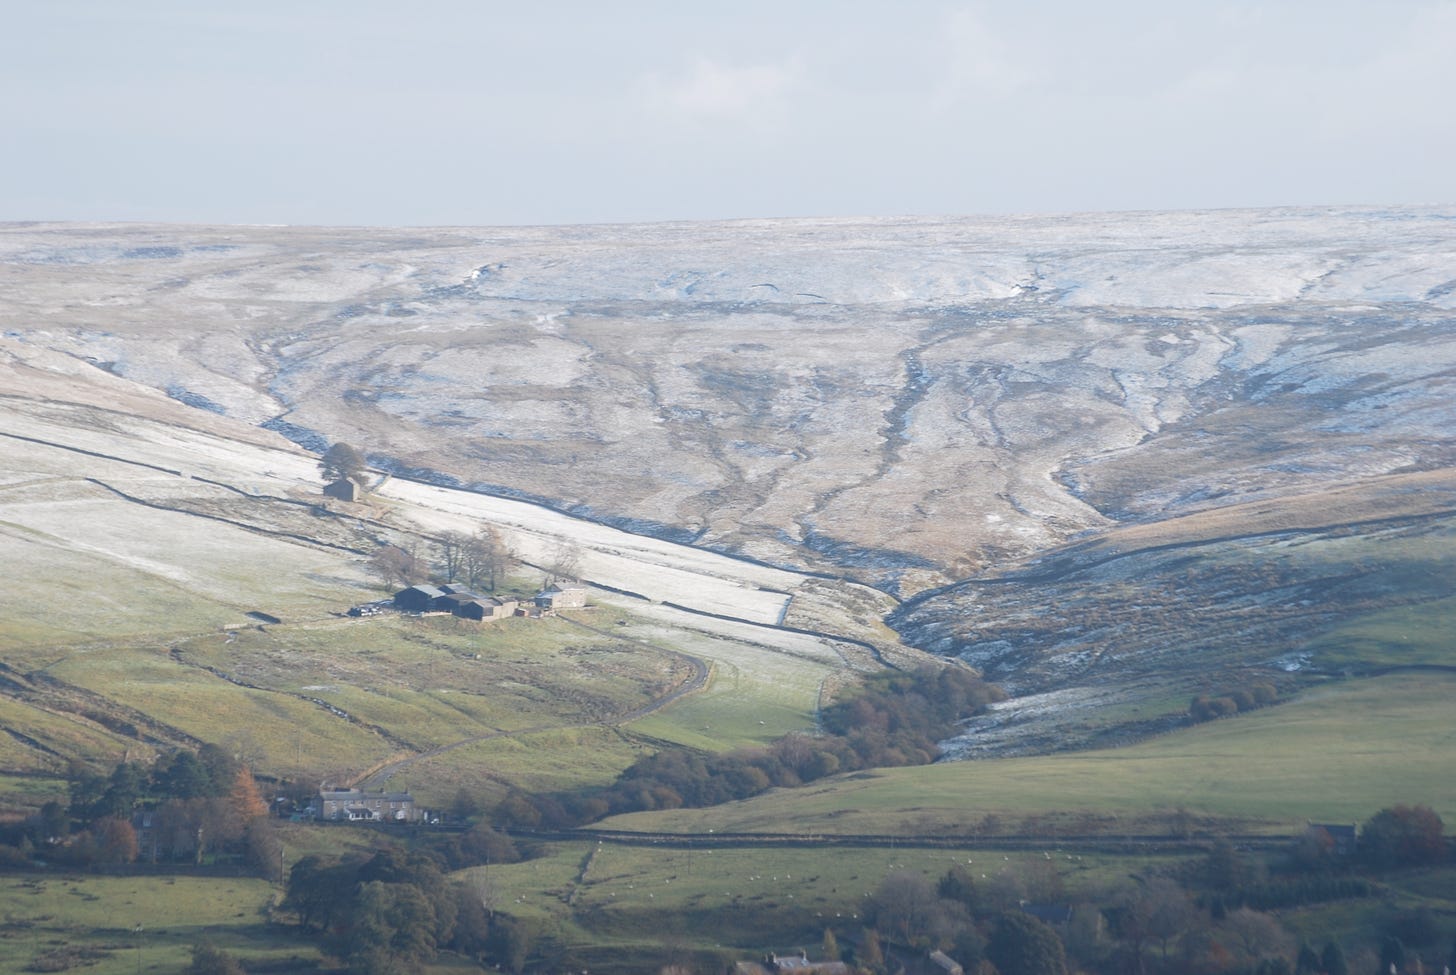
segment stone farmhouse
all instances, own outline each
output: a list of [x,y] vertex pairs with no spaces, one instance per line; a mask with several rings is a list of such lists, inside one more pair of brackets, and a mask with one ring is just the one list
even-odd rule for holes
[[555,610],[560,609],[581,608],[586,606],[586,589],[582,586],[566,584],[551,584],[537,594],[534,598],[534,602],[539,608]]
[[758,962],[737,962],[734,967],[734,975],[814,975],[849,975],[850,970],[848,965],[840,961],[810,961],[803,951],[796,955],[782,956],[771,953]]
[[318,801],[319,819],[335,821],[366,822],[412,822],[420,818],[415,808],[413,797],[408,792],[368,792],[351,790],[321,790]]

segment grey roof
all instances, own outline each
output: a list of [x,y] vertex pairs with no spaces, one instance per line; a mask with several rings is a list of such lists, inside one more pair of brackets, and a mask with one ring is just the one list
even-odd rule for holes
[[363,792],[355,790],[321,790],[320,795],[323,800],[330,801],[346,801],[357,802],[377,800],[388,801],[413,801],[412,795],[407,792]]
[[455,603],[474,602],[483,602],[488,598],[476,593],[462,590],[455,590],[437,597],[438,600]]

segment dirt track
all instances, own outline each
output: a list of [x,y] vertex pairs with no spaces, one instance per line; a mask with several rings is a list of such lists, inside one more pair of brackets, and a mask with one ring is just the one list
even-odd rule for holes
[[[469,744],[583,726],[580,722],[568,724],[545,724],[509,731],[494,732],[465,738],[404,758],[391,761],[367,773],[353,783],[352,787],[368,791],[382,790],[393,776],[418,762]],[[638,638],[627,638],[629,642],[637,642],[690,664],[691,675],[672,689],[639,707],[593,724],[602,727],[619,727],[658,711],[679,699],[706,686],[711,668],[704,660],[681,652],[656,646]],[[622,636],[565,617],[561,617],[584,629],[620,641]]]

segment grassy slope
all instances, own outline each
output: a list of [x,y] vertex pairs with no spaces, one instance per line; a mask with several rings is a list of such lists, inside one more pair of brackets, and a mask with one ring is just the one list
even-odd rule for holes
[[[1417,612],[1405,607],[1364,615],[1335,626],[1310,643],[1306,649],[1321,668],[1334,670],[1349,669],[1356,671],[1403,665],[1456,667],[1456,649],[1452,646],[1451,634],[1456,631],[1456,596],[1423,603]],[[1424,570],[1449,572],[1449,567],[1428,566]]]
[[951,763],[846,776],[798,790],[781,790],[750,801],[707,810],[644,814],[617,818],[610,825],[644,830],[731,831],[735,830],[864,833],[899,832],[909,824],[926,832],[968,830],[987,812],[1014,819],[1030,814],[1089,812],[1130,816],[1176,809],[1261,821],[1278,830],[1290,830],[1305,820],[1355,822],[1396,801],[1429,803],[1449,821],[1456,820],[1456,783],[1449,774],[1456,741],[1450,703],[1456,692],[1456,675],[1391,675],[1330,685],[1281,706],[1175,732],[1128,748],[1014,759]]
[[29,877],[7,877],[0,881],[0,932],[0,971],[23,972],[37,955],[64,947],[102,949],[103,957],[83,970],[94,975],[127,975],[134,972],[179,972],[189,963],[191,945],[205,936],[242,958],[261,959],[294,956],[317,959],[317,948],[304,940],[287,937],[287,928],[263,934],[264,913],[277,888],[252,878],[215,878],[79,877],[50,875]]
[[[515,736],[466,746],[418,764],[403,779],[427,804],[447,800],[462,781],[493,791],[507,782],[553,789],[606,781],[638,752],[639,743],[589,722],[643,700],[672,670],[666,647],[714,660],[714,681],[706,691],[632,726],[633,731],[708,748],[753,743],[811,723],[819,683],[832,667],[762,646],[675,632],[623,618],[630,649],[561,624],[476,628],[449,621],[334,621],[325,616],[359,597],[362,579],[356,560],[210,522],[118,502],[99,489],[74,484],[65,493],[48,486],[10,508],[0,529],[33,570],[9,588],[0,625],[0,657],[21,672],[38,668],[208,740],[232,739],[263,755],[264,771],[348,771],[397,754],[400,747],[366,726],[349,724],[299,696],[317,696],[420,748],[504,729]],[[1427,802],[1456,819],[1456,787],[1450,782],[1452,677],[1393,675],[1325,687],[1278,708],[1173,734],[1123,750],[935,766],[858,775],[721,809],[632,817],[643,828],[875,832],[959,830],[991,811],[1011,821],[1049,810],[1131,816],[1182,807],[1289,827],[1305,819],[1356,821],[1393,800]],[[579,893],[590,939],[613,927],[651,941],[662,907],[711,911],[725,903],[745,912],[777,904],[785,925],[803,920],[792,901],[808,901],[815,911],[854,911],[854,886],[923,854],[885,851],[827,858],[822,852],[703,851],[692,867],[682,852],[609,850],[592,862]],[[1450,607],[1436,600],[1426,616],[1390,609],[1345,623],[1315,646],[1319,664],[1444,663]],[[122,739],[81,721],[6,700],[5,724],[30,730],[58,752],[114,762]],[[546,859],[497,871],[523,912],[544,911],[574,883],[589,850],[567,844]],[[209,892],[186,892],[181,907],[162,897],[156,914],[190,935],[203,923],[246,928],[256,917],[255,889],[233,881],[229,905],[206,914]],[[112,918],[92,917],[95,902],[77,893],[62,901],[66,922],[121,942],[128,921],[114,912],[143,896],[120,887],[95,895],[114,904]],[[58,759],[7,739],[0,757],[8,767],[55,768]],[[285,617],[290,625],[220,633],[254,607]],[[74,579],[87,579],[91,600],[54,600],[51,595]],[[1228,522],[1209,516],[1209,537],[1246,522],[1242,514]],[[1447,550],[1432,542],[1414,559],[1435,565]],[[240,687],[200,668],[213,667],[267,690]],[[157,962],[170,965],[185,951],[180,937]],[[724,887],[722,881],[741,876],[753,888]],[[1437,486],[1402,482],[1395,493]]]

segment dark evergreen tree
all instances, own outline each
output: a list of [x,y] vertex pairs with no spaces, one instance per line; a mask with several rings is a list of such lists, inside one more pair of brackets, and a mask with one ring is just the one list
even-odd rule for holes
[[245,975],[245,971],[237,960],[208,941],[196,943],[192,948],[192,960],[185,971],[187,975]]
[[90,817],[114,817],[120,819],[130,819],[138,803],[146,794],[149,780],[148,771],[142,763],[123,761],[115,767],[100,798],[89,810]]
[[198,749],[197,756],[200,763],[206,768],[211,787],[210,796],[222,796],[228,793],[236,779],[239,767],[239,763],[234,756],[220,746],[209,742],[204,744]]
[[986,956],[1002,975],[1066,975],[1065,951],[1060,939],[1048,925],[1029,915],[1016,911],[1002,915],[986,947]]
[[432,905],[419,888],[412,883],[385,883],[381,881],[370,881],[362,884],[354,894],[350,928],[344,943],[351,970],[366,975],[396,971],[411,971],[436,957],[438,920]]
[[539,932],[535,923],[525,919],[501,916],[491,928],[490,947],[492,958],[497,965],[516,975],[525,971],[527,962],[539,939]]
[[1348,965],[1342,949],[1337,943],[1330,941],[1322,949],[1320,961],[1324,975],[1349,975]]
[[1380,973],[1399,972],[1403,970],[1405,963],[1405,946],[1399,938],[1392,936],[1383,937],[1380,947]]
[[165,798],[184,799],[199,798],[216,794],[209,770],[193,751],[182,749],[158,764],[153,774],[157,792]]

